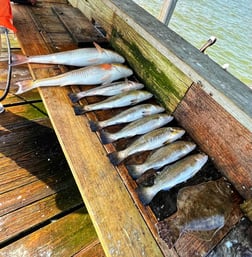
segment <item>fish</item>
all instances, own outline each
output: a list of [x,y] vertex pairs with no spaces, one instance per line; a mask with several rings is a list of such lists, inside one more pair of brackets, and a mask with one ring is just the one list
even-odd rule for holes
[[231,186],[225,181],[224,177],[215,181],[202,182],[201,184],[185,187],[179,190],[177,198],[177,212],[173,215],[155,224],[159,235],[163,241],[167,244],[169,248],[173,247],[180,236],[184,233],[189,233],[204,241],[210,241],[214,236],[225,224],[232,211],[234,204],[232,201],[232,196],[233,192]]
[[88,96],[100,95],[103,96],[111,96],[119,94],[123,92],[140,89],[141,89],[145,86],[141,83],[138,83],[133,81],[129,81],[128,80],[121,82],[123,81],[116,82],[109,84],[102,85],[98,87],[93,88],[89,90],[83,91],[76,93],[71,93],[68,95],[72,103],[76,103],[81,99]]
[[99,110],[103,110],[122,107],[133,105],[134,105],[145,100],[149,99],[153,96],[150,92],[143,90],[131,90],[133,91],[126,92],[113,96],[110,97],[102,101],[93,104],[81,106],[79,105],[74,106],[74,111],[76,115],[80,115],[90,111]]
[[173,117],[167,114],[154,114],[152,115],[151,115],[135,121],[127,125],[122,129],[117,132],[113,133],[111,133],[103,131],[100,132],[101,140],[103,144],[107,144],[115,141],[122,138],[126,138],[144,134],[151,131],[155,129],[163,126],[173,120]]
[[183,159],[178,161],[173,164],[165,166],[157,175],[154,180],[154,184],[151,186],[146,186],[140,185],[136,190],[140,199],[144,205],[148,205],[156,194],[160,191],[163,190],[167,191],[179,184],[186,181],[190,178],[194,176],[203,166],[207,162],[208,158],[207,154],[199,153],[200,154],[195,154],[188,156]]
[[141,136],[130,144],[127,148],[118,152],[112,152],[108,154],[108,157],[113,165],[117,165],[119,164],[125,159],[129,156],[144,151],[152,150],[161,147],[161,146],[172,142],[183,136],[185,132],[183,129],[176,127],[162,127],[164,128],[159,128],[145,134]]
[[96,65],[106,63],[124,63],[125,61],[124,57],[115,52],[110,50],[104,49],[94,42],[95,47],[91,48],[83,48],[54,53],[45,55],[41,55],[27,56],[16,54],[12,54],[12,61],[11,65],[14,66],[27,63],[53,64],[67,65],[80,67],[87,66]]
[[20,94],[38,87],[58,86],[77,85],[87,85],[102,84],[106,84],[110,83],[115,80],[117,80],[121,78],[125,78],[133,74],[133,71],[126,66],[119,64],[102,64],[98,65],[90,66],[74,70],[52,77],[35,80],[28,80],[17,82],[18,90],[15,94]]
[[91,130],[93,131],[97,131],[102,129],[103,128],[119,124],[126,123],[145,117],[152,114],[161,113],[165,111],[165,109],[159,105],[149,104],[145,103],[147,104],[141,104],[130,108],[124,111],[123,111],[109,119],[101,121],[93,121],[91,120],[89,121]]
[[164,166],[176,161],[181,158],[183,157],[192,151],[196,148],[196,144],[192,142],[186,141],[184,141],[180,140],[182,141],[177,141],[173,143],[169,144],[158,149],[148,156],[145,162],[141,164],[135,165],[126,165],[128,171],[132,178],[136,179],[140,177],[144,172],[150,169],[154,169],[157,170]]

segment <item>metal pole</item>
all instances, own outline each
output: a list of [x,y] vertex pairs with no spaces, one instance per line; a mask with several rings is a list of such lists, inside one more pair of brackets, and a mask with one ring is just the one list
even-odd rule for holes
[[161,10],[159,14],[158,19],[168,26],[170,20],[174,11],[177,1],[178,0],[164,0]]

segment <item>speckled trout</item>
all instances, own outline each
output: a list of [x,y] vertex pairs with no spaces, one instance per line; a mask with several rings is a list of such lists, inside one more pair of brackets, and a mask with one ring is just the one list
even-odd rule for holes
[[193,150],[195,149],[196,145],[195,143],[187,141],[177,141],[162,147],[158,149],[148,156],[145,162],[141,164],[135,165],[127,165],[127,169],[128,169],[130,175],[135,179],[139,177],[146,171],[150,169],[154,169],[156,170],[164,166],[176,161],[189,153]]
[[117,165],[120,163],[129,156],[140,152],[151,150],[161,147],[161,146],[172,142],[176,140],[181,137],[185,132],[183,129],[174,127],[162,127],[164,128],[159,128],[141,136],[132,143],[125,149],[121,151],[108,154],[108,156],[110,160],[113,165]]
[[150,93],[146,91],[142,90],[131,90],[133,91],[126,92],[113,96],[110,97],[104,100],[97,103],[92,104],[83,106],[74,106],[74,110],[76,115],[80,115],[90,111],[99,110],[103,110],[122,107],[133,105],[148,99],[154,96]]
[[151,186],[144,186],[140,185],[136,190],[142,203],[145,205],[149,204],[153,198],[159,191],[164,190],[169,190],[175,186],[181,183],[186,181],[195,175],[203,166],[208,160],[208,156],[204,154],[194,154],[176,162],[176,163],[167,166],[159,173],[157,175],[154,180],[154,184]]
[[137,120],[138,119],[154,114],[163,112],[165,109],[162,107],[157,105],[149,104],[142,104],[135,106],[128,109],[116,115],[109,119],[102,121],[90,121],[90,126],[92,131],[96,131],[109,126],[126,123]]
[[95,47],[91,48],[83,48],[72,50],[43,55],[26,56],[14,54],[12,56],[12,66],[27,63],[55,64],[68,65],[81,67],[106,63],[122,63],[125,61],[123,57],[117,53],[113,51],[101,48],[97,43],[94,43]]
[[71,93],[70,92],[69,97],[73,103],[75,103],[79,101],[81,99],[88,96],[100,95],[103,96],[111,96],[119,94],[123,92],[140,89],[141,89],[145,86],[143,84],[132,81],[127,81],[129,80],[125,81],[115,82],[114,83],[102,85],[98,87],[92,88],[89,90],[83,91],[76,93]]
[[101,65],[90,66],[70,71],[60,75],[42,79],[34,80],[28,80],[17,82],[19,88],[16,94],[20,94],[38,87],[60,86],[73,85],[87,85],[104,84],[111,83],[112,81],[127,77],[133,74],[132,70],[125,66],[121,64],[99,64]]
[[110,143],[119,139],[124,138],[132,137],[137,135],[141,135],[149,132],[155,129],[163,126],[170,122],[173,118],[173,117],[167,114],[154,114],[135,121],[127,125],[122,129],[115,133],[110,133],[103,131],[102,130],[100,134],[102,143],[105,144]]

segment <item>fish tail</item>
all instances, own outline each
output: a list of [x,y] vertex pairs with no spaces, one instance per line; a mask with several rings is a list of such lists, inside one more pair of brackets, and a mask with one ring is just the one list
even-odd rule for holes
[[91,130],[92,131],[94,132],[100,130],[101,129],[101,125],[100,127],[99,122],[90,120],[89,123]]
[[76,103],[81,99],[77,96],[79,95],[75,93],[69,93],[68,95],[70,99],[72,102],[72,103]]
[[128,171],[132,178],[135,179],[139,178],[142,174],[143,172],[140,171],[138,167],[140,165],[126,165]]
[[117,165],[121,163],[123,159],[123,158],[120,157],[120,152],[111,152],[113,153],[109,153],[108,156],[108,157],[110,161],[113,165]]
[[144,205],[148,205],[151,201],[155,195],[155,193],[153,189],[152,191],[152,187],[144,186],[140,185],[136,190],[137,194],[138,194],[139,198],[143,204]]
[[76,115],[81,115],[86,113],[87,112],[84,108],[84,106],[79,105],[75,105],[77,106],[74,106],[74,111]]
[[169,220],[165,219],[165,220],[159,222],[155,225],[157,229],[159,235],[162,240],[167,244],[169,248],[172,248],[178,239],[180,235],[180,231],[177,225],[175,220],[173,218],[169,218]]
[[101,140],[103,144],[106,144],[110,143],[114,141],[113,135],[109,133],[102,130],[100,133]]
[[28,57],[24,56],[25,55],[16,54],[12,54],[12,59],[11,66],[14,66],[22,64],[28,63],[29,61]]
[[16,83],[18,86],[19,87],[16,93],[17,95],[33,89],[37,87],[34,85],[34,81],[32,80],[23,80],[25,81],[21,81]]

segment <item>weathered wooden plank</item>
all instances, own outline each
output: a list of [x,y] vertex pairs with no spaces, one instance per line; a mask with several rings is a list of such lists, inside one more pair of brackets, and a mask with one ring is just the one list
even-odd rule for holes
[[64,25],[72,37],[74,42],[76,43],[78,47],[83,47],[91,44],[89,43],[91,42],[103,43],[107,42],[106,38],[93,26],[91,26],[91,24],[89,20],[84,16],[83,15],[79,9],[75,8],[70,8],[61,6],[59,7],[53,7],[53,10],[57,16],[61,21]]
[[200,145],[202,150],[212,157],[219,171],[223,173],[233,184],[242,196],[247,199],[252,197],[252,192],[252,133],[241,125],[229,114],[208,94],[198,85],[194,84],[187,93],[185,97],[174,113],[174,116],[190,135],[196,143]]
[[25,232],[42,223],[49,220],[55,216],[64,212],[68,211],[81,205],[82,201],[81,197],[73,181],[70,183],[68,188],[50,196],[42,199],[34,203],[7,214],[0,217],[1,228],[0,239],[0,245],[6,241],[20,234]]
[[[41,88],[40,92],[62,147],[76,181],[86,205],[95,227],[102,245],[107,256],[140,256],[144,255],[151,256],[161,256],[162,254],[157,244],[129,195],[128,192],[113,166],[109,162],[106,156],[106,152],[100,143],[96,135],[90,131],[87,119],[80,117],[74,116],[71,104],[66,93],[70,91],[66,88],[54,88],[46,89]],[[19,25],[18,20],[23,18],[24,11],[16,13],[16,22],[21,36],[25,33]],[[32,54],[37,49],[27,48],[24,50],[28,55]],[[34,77],[39,78],[44,74],[37,70]],[[36,39],[40,42],[39,38],[39,34],[33,26]],[[23,46],[26,46],[26,41],[31,40],[22,38]],[[103,203],[106,198],[106,204]],[[42,48],[46,51],[46,47]]]
[[[114,49],[123,50],[125,56],[136,72],[140,72],[141,77],[144,81],[147,80],[149,87],[158,95],[160,100],[165,103],[167,99],[166,95],[162,99],[160,88],[168,88],[171,94],[170,98],[176,97],[177,87],[181,88],[177,91],[185,92],[183,89],[190,86],[189,80],[196,82],[200,81],[205,91],[212,94],[213,99],[219,104],[245,127],[252,132],[252,92],[249,88],[223,69],[208,57],[202,53],[156,19],[130,0],[121,1],[117,0],[69,1],[77,6],[87,17],[98,21],[105,29],[108,37],[112,42]],[[171,110],[175,108],[167,103],[166,107]],[[148,75],[151,69],[152,83]],[[134,33],[133,38],[127,35],[128,31],[129,34]],[[175,86],[170,81],[178,81]],[[164,66],[159,62],[165,59]],[[160,68],[156,70],[152,71],[155,66]],[[145,40],[144,45],[138,45]],[[169,74],[166,73],[166,69],[169,69]],[[167,78],[163,80],[163,74]],[[153,56],[152,52],[158,54]],[[120,23],[120,27],[116,26]],[[160,78],[164,81],[163,83]]]
[[73,257],[101,257],[105,257],[105,254],[99,241],[97,240],[92,243],[87,247],[83,249],[79,252],[74,255]]
[[[0,250],[0,256],[9,257],[16,256],[20,256],[24,254],[24,253],[28,256],[32,256],[36,257],[43,256],[71,256],[94,241],[96,240],[97,236],[91,222],[90,218],[85,209],[80,209],[72,213],[61,218],[25,237],[5,247]],[[60,240],[55,240],[57,238]]]

